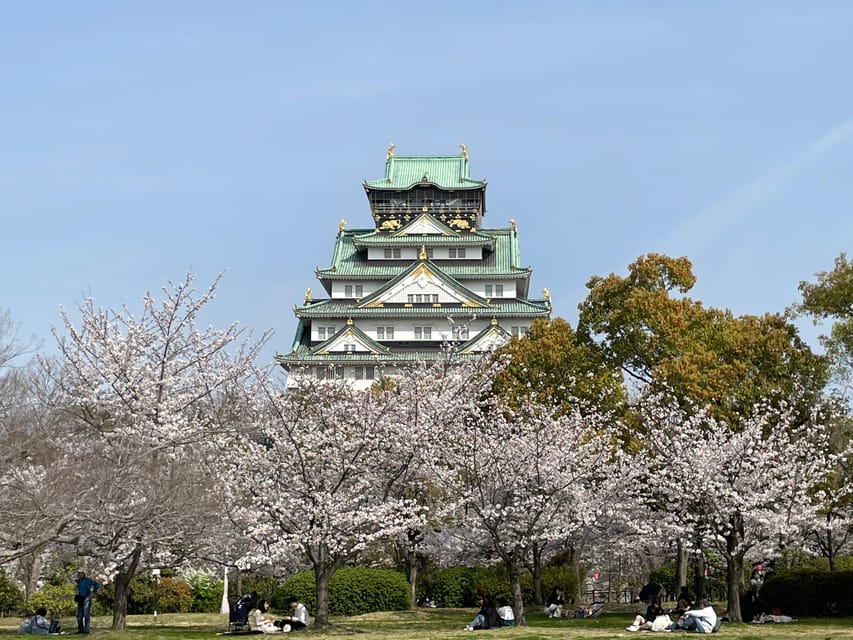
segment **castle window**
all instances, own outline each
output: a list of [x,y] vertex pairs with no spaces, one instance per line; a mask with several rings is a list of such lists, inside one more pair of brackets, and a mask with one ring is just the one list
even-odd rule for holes
[[378,326],[377,329],[377,340],[394,340],[394,326]]
[[467,340],[469,336],[469,331],[467,326],[454,326],[452,331],[454,340]]
[[495,287],[495,297],[503,297],[503,294],[504,288],[502,284],[496,284]]
[[431,327],[414,326],[414,338],[417,340],[431,340]]
[[336,332],[334,326],[318,326],[317,329],[317,335],[319,340],[324,340],[333,336]]
[[484,288],[484,294],[486,298],[491,298],[493,295],[493,286],[490,284],[486,284]]
[[360,299],[363,295],[363,285],[355,285],[355,297]]
[[353,294],[353,286],[351,285],[346,285],[345,288],[345,297],[347,298],[351,298]]
[[373,380],[375,377],[375,366],[356,366],[355,369],[355,380]]

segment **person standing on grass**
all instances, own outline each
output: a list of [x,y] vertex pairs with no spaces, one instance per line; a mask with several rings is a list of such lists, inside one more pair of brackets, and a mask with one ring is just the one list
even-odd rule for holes
[[88,634],[90,630],[91,604],[92,599],[100,588],[100,584],[85,575],[85,571],[78,571],[76,575],[76,580],[75,601],[77,605],[77,609],[76,616],[78,628],[78,633]]

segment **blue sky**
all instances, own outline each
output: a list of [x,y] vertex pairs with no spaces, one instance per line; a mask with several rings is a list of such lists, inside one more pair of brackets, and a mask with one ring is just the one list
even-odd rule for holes
[[[347,2],[85,1],[1,0],[0,19],[0,305],[20,324],[20,335],[43,339],[45,352],[56,350],[50,332],[60,304],[70,308],[90,294],[101,307],[138,306],[143,293],[192,271],[203,288],[222,270],[226,273],[206,320],[221,327],[233,321],[275,333],[264,355],[289,350],[295,328],[293,310],[308,286],[318,291],[313,269],[329,264],[337,223],[344,217],[353,228],[372,224],[361,182],[382,176],[387,144],[394,142],[399,155],[454,154],[467,143],[473,177],[489,180],[486,226],[519,225],[523,261],[534,268],[531,292],[550,289],[556,313],[574,322],[589,276],[623,271],[637,256],[651,251],[690,257],[699,280],[691,296],[739,314],[779,312],[798,299],[797,282],[831,266],[853,240],[853,82],[852,2]],[[804,335],[814,343],[815,332],[804,322]]]

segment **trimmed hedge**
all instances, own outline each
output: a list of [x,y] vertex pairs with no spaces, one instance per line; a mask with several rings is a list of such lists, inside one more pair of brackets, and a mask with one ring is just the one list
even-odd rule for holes
[[[331,615],[351,616],[378,611],[395,611],[408,609],[408,586],[404,575],[396,570],[354,567],[340,569],[333,574],[329,587],[329,607]],[[314,576],[313,572],[307,571],[290,576],[276,589],[272,599],[275,609],[284,611],[289,608],[286,599],[290,596],[295,596],[311,611],[316,611],[316,600]]]
[[843,617],[853,615],[853,571],[824,572],[811,570],[804,570],[771,576],[760,590],[760,599],[763,606],[769,611],[777,607],[784,615],[797,616]]
[[[477,606],[477,600],[480,595],[486,595],[496,602],[512,600],[509,578],[504,566],[484,567],[472,567],[456,566],[437,571],[422,580],[419,586],[420,595],[433,599],[437,606],[455,608]],[[553,566],[542,569],[542,594],[546,595],[555,587],[559,587],[569,594],[573,591],[576,579],[573,571],[569,567]],[[530,573],[523,573],[520,580],[525,605],[533,604],[533,581]]]

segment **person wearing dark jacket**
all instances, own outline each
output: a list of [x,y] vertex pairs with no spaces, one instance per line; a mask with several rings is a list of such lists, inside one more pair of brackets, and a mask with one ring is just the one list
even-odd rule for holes
[[82,571],[78,571],[76,575],[75,601],[77,605],[76,617],[78,626],[78,633],[86,634],[90,633],[91,606],[92,600],[100,588],[100,584],[90,578]]
[[565,601],[562,590],[555,586],[547,598],[546,606],[544,612],[550,618],[558,618],[562,617],[562,611]]
[[472,631],[476,629],[484,629],[499,628],[501,625],[501,620],[491,599],[486,596],[481,596],[479,599],[480,609],[478,613],[475,617],[464,629],[467,631]]

